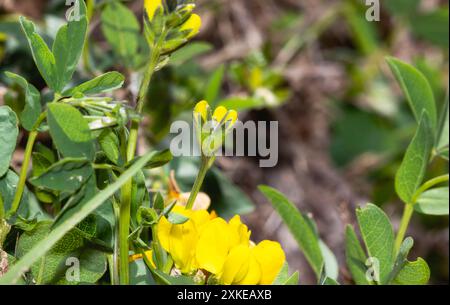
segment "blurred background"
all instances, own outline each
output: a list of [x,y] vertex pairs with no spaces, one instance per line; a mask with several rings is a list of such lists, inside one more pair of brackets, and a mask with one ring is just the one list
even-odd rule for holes
[[[394,56],[413,64],[426,75],[433,88],[438,105],[443,103],[448,91],[449,27],[448,0],[380,0],[380,21],[368,22],[365,17],[368,6],[361,0],[197,0],[197,11],[203,19],[202,31],[195,41],[173,55],[171,63],[157,74],[152,83],[139,148],[141,152],[153,147],[168,147],[170,122],[182,118],[189,119],[193,104],[205,98],[213,105],[222,105],[239,110],[241,121],[279,121],[279,162],[275,168],[260,168],[259,157],[219,158],[206,180],[203,190],[212,198],[212,208],[225,217],[238,213],[242,215],[252,231],[252,240],[272,239],[280,242],[286,252],[291,269],[300,271],[300,283],[314,284],[314,275],[287,229],[256,187],[263,183],[278,189],[294,202],[300,210],[316,220],[321,237],[335,254],[340,266],[340,283],[351,283],[344,256],[344,230],[347,223],[355,224],[355,208],[370,201],[383,208],[397,228],[403,207],[394,192],[394,176],[406,148],[415,131],[415,121],[402,94],[385,61],[385,56]],[[112,0],[87,0],[91,15],[90,36],[76,78],[79,82],[105,71],[117,70],[128,76],[125,88],[115,93],[117,98],[132,100],[147,52],[133,17],[121,11],[109,12],[105,9]],[[45,94],[44,82],[37,71],[18,22],[19,14],[35,20],[48,43],[52,42],[68,8],[65,0],[0,0],[0,103],[19,108],[23,101],[23,91],[9,85],[2,73],[7,70],[21,74]],[[448,284],[449,242],[448,217],[429,217],[415,214],[408,233],[416,239],[412,255],[424,257],[430,265],[433,284]],[[170,169],[150,174],[148,178],[149,188],[167,188],[168,172],[174,169],[176,180],[183,191],[189,191],[196,174],[197,161],[183,158],[173,161]],[[108,35],[110,19],[120,23],[130,44],[124,52]],[[120,1],[138,16],[142,15],[142,0]],[[448,163],[438,159],[429,170],[434,176],[448,171]],[[14,159],[15,168],[20,168],[24,143],[20,143]],[[44,133],[38,141],[45,142],[50,140]]]

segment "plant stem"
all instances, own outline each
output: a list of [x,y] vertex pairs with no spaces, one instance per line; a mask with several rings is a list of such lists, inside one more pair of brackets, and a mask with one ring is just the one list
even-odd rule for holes
[[396,253],[398,253],[404,238],[411,218],[414,211],[414,206],[421,194],[435,185],[449,181],[449,174],[436,177],[424,183],[414,194],[411,199],[411,203],[405,205],[404,211],[400,225],[395,242],[395,249]]
[[402,218],[400,225],[395,242],[395,253],[398,253],[402,243],[409,224],[411,218],[414,210],[413,204],[406,204],[404,210]]
[[12,203],[10,211],[8,213],[8,217],[16,213],[19,207],[22,197],[25,186],[27,174],[28,169],[34,144],[38,134],[38,129],[43,120],[46,118],[46,112],[43,112],[39,117],[32,129],[32,130],[29,134],[26,147],[24,158],[15,195]]
[[450,181],[449,180],[449,174],[445,174],[447,175],[442,175],[429,180],[422,185],[415,193],[413,196],[412,201],[412,202],[414,205],[417,201],[420,195],[427,190],[436,185],[439,184]]
[[[130,227],[130,215],[132,195],[132,178],[123,187],[121,190],[121,201],[119,215],[119,264],[120,284],[125,285],[129,285],[129,261],[128,263],[129,249],[128,238]],[[136,106],[136,111],[139,115],[142,113],[145,102],[147,96],[148,88],[156,67],[159,61],[159,55],[158,47],[155,47],[152,51],[152,56],[146,71],[142,82],[140,88]],[[139,119],[134,119],[131,124],[131,128],[126,151],[126,159],[128,163],[135,157],[140,121]]]
[[196,198],[199,192],[202,185],[207,172],[210,166],[210,159],[208,158],[203,157],[199,172],[196,179],[190,194],[188,201],[185,208],[189,210],[192,209]]

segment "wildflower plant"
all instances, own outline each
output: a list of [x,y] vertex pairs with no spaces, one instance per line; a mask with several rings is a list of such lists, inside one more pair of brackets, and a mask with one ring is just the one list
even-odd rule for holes
[[[253,241],[251,232],[238,214],[226,219],[211,209],[211,200],[201,189],[208,170],[212,172],[216,156],[238,120],[238,112],[221,105],[213,109],[207,101],[201,101],[190,109],[201,154],[198,173],[190,191],[182,193],[173,174],[164,178],[167,183],[157,190],[149,190],[147,183],[151,176],[147,170],[161,168],[172,161],[170,150],[150,151],[138,157],[137,146],[145,105],[150,100],[149,87],[154,75],[169,63],[174,52],[180,50],[200,32],[202,20],[195,12],[195,0],[143,0],[142,26],[130,10],[118,1],[104,2],[101,18],[103,34],[129,75],[117,72],[97,73],[89,65],[89,20],[94,11],[93,1],[78,0],[66,23],[59,29],[51,48],[31,21],[21,16],[20,23],[36,66],[48,89],[41,92],[25,78],[13,72],[6,72],[10,85],[20,87],[23,93],[23,107],[0,106],[0,284],[74,284],[87,283],[134,284],[144,269],[145,283],[167,284],[238,285],[298,284],[299,272],[290,273],[285,253],[278,242],[269,240]],[[448,215],[448,174],[428,178],[427,169],[431,161],[438,158],[448,161],[448,98],[440,112],[428,81],[417,68],[393,58],[388,58],[388,62],[403,91],[417,122],[417,129],[395,178],[395,189],[404,206],[404,214],[395,235],[390,218],[377,206],[371,203],[355,211],[363,246],[353,226],[347,225],[345,237],[347,267],[355,284],[426,284],[430,276],[429,266],[421,257],[413,261],[407,260],[414,241],[405,235],[414,212],[430,215]],[[267,186],[260,186],[260,190],[271,203],[294,237],[320,284],[335,285],[339,283],[339,267],[333,253],[320,236],[318,227],[313,218],[301,212],[283,194]],[[256,97],[266,97],[255,106],[272,105],[264,87],[278,87],[282,80],[271,72],[265,77],[259,66],[254,69],[248,85]],[[11,164],[21,128],[28,135],[20,171],[16,172]],[[95,75],[80,83],[75,74],[82,58],[88,75]],[[115,97],[125,83],[129,84],[131,101]],[[79,262],[78,276],[70,276],[67,263]],[[278,105],[289,96],[282,90],[276,98]],[[244,80],[247,71],[235,71]],[[50,136],[47,142],[40,140],[46,135]]]

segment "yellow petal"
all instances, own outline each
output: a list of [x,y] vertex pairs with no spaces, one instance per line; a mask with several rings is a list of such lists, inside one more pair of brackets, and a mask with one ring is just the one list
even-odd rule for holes
[[196,244],[198,236],[192,221],[189,221],[180,225],[173,225],[170,233],[169,248],[169,252],[177,268],[181,270],[182,273],[188,273],[196,269],[195,256],[195,248],[191,246]]
[[272,284],[282,267],[285,261],[285,255],[279,243],[267,240],[264,240],[252,249],[254,256],[258,262],[261,268],[261,279],[259,284],[264,285],[268,285]]
[[220,281],[222,284],[229,285],[237,283],[242,281],[246,276],[248,272],[249,268],[250,250],[248,246],[241,245],[233,248],[230,252],[224,264],[222,273],[220,277]]
[[196,256],[199,267],[208,271],[214,274],[218,274],[221,272],[227,256],[230,249],[229,244],[230,237],[228,224],[221,218],[215,218],[207,223],[203,228],[198,241],[196,249]]
[[146,11],[150,21],[152,21],[154,16],[157,9],[160,8],[162,9],[162,0],[145,0],[144,5]]
[[194,109],[194,113],[200,114],[204,121],[207,121],[207,117],[209,105],[208,102],[203,100],[197,103]]
[[[234,110],[232,110],[228,111],[225,107],[221,106],[220,106],[216,108],[213,115],[213,120],[214,118],[217,122],[221,122],[223,120],[231,123],[231,125],[234,124],[238,117],[237,112]],[[225,115],[226,116],[225,120],[224,119]]]
[[249,267],[247,273],[243,279],[238,283],[236,284],[243,285],[254,285],[258,284],[261,280],[261,276],[262,274],[260,265],[256,259],[255,256],[251,254],[249,257]]
[[202,25],[202,21],[200,16],[196,14],[192,14],[186,22],[181,26],[180,30],[183,31],[190,31],[190,32],[187,36],[188,39],[191,38],[199,33],[201,25]]
[[242,223],[239,215],[236,215],[229,221],[229,225],[231,229],[232,234],[231,235],[231,247],[243,244],[241,245],[249,246],[250,242],[250,235],[251,233],[246,225]]

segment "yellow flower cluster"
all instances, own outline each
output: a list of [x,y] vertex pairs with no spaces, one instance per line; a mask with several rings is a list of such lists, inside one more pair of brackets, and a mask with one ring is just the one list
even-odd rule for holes
[[[181,25],[180,30],[188,32],[186,39],[190,39],[191,38],[199,33],[202,23],[200,16],[196,14],[191,14],[189,18]],[[148,16],[149,20],[152,21],[158,9],[164,10],[163,3],[162,5],[162,0],[145,0],[144,5],[146,11]]]
[[272,284],[283,265],[285,261],[285,255],[279,243],[266,240],[256,245],[250,240],[250,232],[246,225],[242,223],[240,218],[237,214],[228,222],[205,210],[187,210],[184,206],[176,205],[172,212],[177,213],[189,218],[187,222],[175,225],[171,223],[163,216],[157,227],[157,235],[162,247],[171,255],[176,267],[184,274],[190,274],[200,269],[207,272],[213,276],[222,284],[246,284],[250,285],[261,284]]

